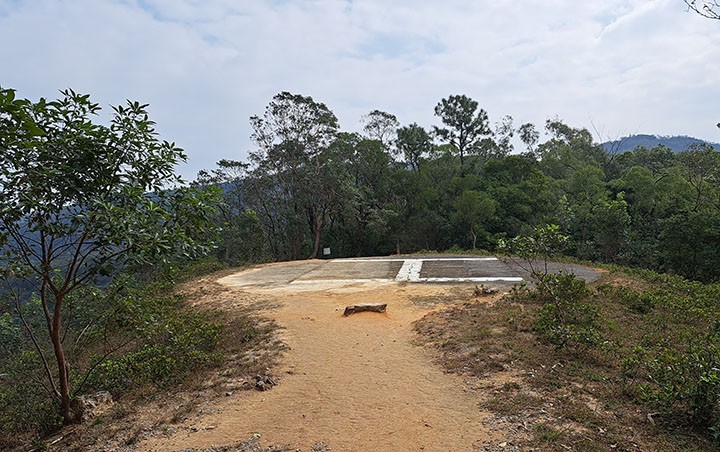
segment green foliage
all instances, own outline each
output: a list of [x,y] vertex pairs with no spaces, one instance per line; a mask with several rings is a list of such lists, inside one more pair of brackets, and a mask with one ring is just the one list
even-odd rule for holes
[[601,345],[603,340],[600,330],[600,316],[584,280],[576,278],[573,274],[561,273],[552,273],[548,271],[548,260],[568,241],[569,237],[561,233],[557,225],[548,225],[535,228],[531,235],[519,236],[509,240],[500,240],[498,248],[501,252],[522,259],[521,265],[528,271],[535,285],[534,290],[520,289],[515,293],[515,297],[528,297],[543,304],[534,323],[533,328],[545,340],[559,348],[570,348],[579,349]]
[[720,333],[714,332],[702,337],[696,338],[684,349],[668,348],[662,347],[644,353],[642,364],[651,383],[641,384],[640,388],[645,399],[657,406],[671,412],[679,409],[687,415],[691,423],[709,428],[716,432],[720,431]]
[[487,112],[483,108],[478,109],[478,102],[464,95],[452,95],[438,103],[435,108],[435,115],[439,117],[444,127],[434,127],[434,134],[452,146],[453,151],[459,155],[461,167],[463,166],[465,157],[469,155],[479,155],[485,160],[492,156],[497,151],[494,141],[490,138],[493,134],[490,128]]
[[305,96],[284,92],[275,96],[266,109],[264,115],[251,117],[252,137],[260,148],[250,155],[255,167],[249,173],[248,188],[253,195],[250,205],[255,211],[263,213],[265,226],[275,233],[269,236],[271,247],[277,259],[297,259],[308,256],[312,258],[317,257],[321,244],[322,232],[330,212],[340,208],[341,200],[350,196],[348,167],[345,163],[351,157],[347,152],[351,150],[343,141],[353,136],[339,136],[338,120],[327,106]]
[[[135,277],[126,274],[117,276],[110,285],[102,288],[86,286],[77,290],[66,299],[66,358],[73,371],[69,379],[72,396],[106,389],[119,398],[128,390],[151,385],[166,388],[181,382],[198,371],[218,363],[221,358],[220,341],[223,328],[216,317],[208,313],[188,310],[178,296],[167,295],[173,290],[173,283],[216,270],[222,267],[215,259],[204,259],[184,266],[168,265],[165,273],[155,275],[155,280],[141,284]],[[63,421],[58,414],[59,403],[48,391],[40,355],[25,335],[17,335],[17,326],[7,329],[4,320],[0,332],[15,339],[14,348],[6,355],[0,354],[0,447],[26,443],[33,435],[44,435],[56,429]],[[44,318],[39,300],[31,300],[23,305],[24,316],[30,325],[43,324]],[[253,335],[254,324],[248,324],[246,334]],[[51,344],[43,344],[45,353]]]
[[634,273],[653,285],[644,291],[623,287],[602,286],[598,288],[600,294],[623,307],[633,318],[634,326],[640,334],[622,348],[622,375],[626,383],[626,392],[638,400],[648,404],[666,414],[663,423],[672,426],[690,426],[706,430],[711,437],[720,427],[720,326],[717,320],[720,316],[720,307],[717,302],[720,291],[719,284],[706,285],[676,276],[665,275],[646,270],[635,270]]
[[152,323],[144,322],[135,325],[136,335],[143,337],[143,345],[121,356],[103,361],[93,378],[92,385],[114,391],[121,391],[147,384],[153,384],[163,387],[182,381],[195,370],[216,363],[220,357],[216,350],[222,329],[220,324],[210,322],[205,315],[189,312],[177,312],[178,307],[171,304],[158,309],[162,304],[162,300],[154,299],[151,307],[143,302],[143,318],[152,318]]
[[627,287],[622,286],[614,289],[619,297],[619,301],[629,311],[638,314],[647,314],[651,312],[659,302],[659,295],[650,291],[645,291],[639,292]]
[[0,364],[4,358],[7,357],[17,349],[22,340],[22,334],[18,324],[14,320],[10,313],[0,314]]
[[456,212],[454,216],[454,221],[468,230],[472,238],[472,249],[476,248],[479,233],[485,232],[485,225],[488,221],[495,213],[496,205],[495,201],[486,194],[471,190],[465,190],[457,199],[455,203]]
[[396,144],[398,152],[411,167],[415,172],[419,171],[420,165],[423,159],[428,157],[433,151],[434,147],[430,135],[420,126],[413,122],[411,125],[397,129],[397,142]]
[[600,317],[598,308],[594,303],[584,281],[571,274],[559,273],[550,273],[543,276],[544,280],[538,287],[535,298],[543,303],[533,327],[545,340],[559,348],[567,348],[580,349],[602,345],[603,338],[600,332]]
[[[400,125],[392,114],[376,110],[365,117],[364,135],[342,132],[330,108],[306,96],[280,92],[267,107],[264,115],[250,118],[259,150],[252,154],[249,163],[221,161],[218,171],[233,174],[231,220],[223,219],[225,230],[218,256],[234,264],[247,256],[235,257],[243,247],[279,260],[316,256],[320,244],[332,247],[333,257],[411,252],[421,249],[446,249],[452,246],[492,248],[497,238],[528,236],[536,225],[557,224],[569,237],[561,251],[579,259],[646,267],[708,282],[719,278],[720,242],[718,201],[720,197],[720,153],[708,147],[697,147],[679,155],[661,146],[618,154],[606,151],[586,129],[574,128],[554,118],[544,124],[550,139],[539,144],[540,135],[533,124],[524,124],[514,131],[510,117],[500,117],[493,132],[488,114],[472,99],[463,95],[447,96],[434,107],[439,122],[430,133],[416,124]],[[529,152],[521,155],[508,155],[511,137],[516,131]],[[250,209],[256,213],[259,224],[243,224],[242,214]]]
[[[186,159],[183,151],[172,143],[159,139],[147,112],[147,105],[128,101],[126,106],[113,107],[113,115],[109,126],[96,124],[93,120],[100,110],[99,105],[90,101],[89,95],[80,95],[71,90],[62,91],[62,98],[52,101],[41,99],[36,103],[15,98],[14,91],[0,88],[0,256],[5,266],[1,275],[14,300],[14,314],[30,338],[41,364],[48,390],[58,402],[63,421],[69,423],[75,420],[71,406],[71,366],[66,354],[68,329],[75,326],[64,317],[73,305],[82,305],[83,299],[72,297],[78,292],[105,282],[129,264],[148,264],[171,260],[180,256],[188,258],[207,252],[216,232],[209,221],[219,201],[217,190],[181,187],[183,180],[174,173],[174,166]],[[25,318],[21,301],[34,297],[42,307],[44,322],[31,323]],[[50,351],[44,340],[53,344]],[[27,293],[17,293],[27,287]]]
[[249,165],[241,162],[226,160],[222,160],[217,163],[218,167],[210,172],[201,170],[194,185],[202,187],[216,187],[222,191],[223,201],[218,207],[218,211],[213,220],[220,230],[217,245],[214,251],[216,257],[229,265],[236,266],[246,263],[256,263],[270,260],[270,251],[268,245],[267,237],[260,218],[256,211],[247,208],[246,198],[248,194],[248,185],[242,181],[248,174]]
[[536,227],[530,235],[520,235],[508,240],[502,239],[498,241],[498,251],[509,256],[515,256],[521,260],[520,265],[526,270],[541,289],[545,291],[549,290],[548,284],[553,280],[548,278],[548,262],[550,258],[558,253],[565,245],[570,237],[560,232],[559,226],[553,224]]
[[24,349],[3,360],[0,375],[0,449],[5,450],[21,446],[29,437],[36,434],[45,435],[62,425],[62,419],[58,414],[57,402],[49,397],[38,376],[39,369],[37,352],[29,349]]

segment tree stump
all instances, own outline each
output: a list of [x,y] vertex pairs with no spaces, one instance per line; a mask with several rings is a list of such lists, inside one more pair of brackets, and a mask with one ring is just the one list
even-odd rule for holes
[[343,315],[348,316],[355,313],[362,312],[373,312],[382,313],[386,311],[387,303],[359,303],[359,304],[348,306],[345,309]]

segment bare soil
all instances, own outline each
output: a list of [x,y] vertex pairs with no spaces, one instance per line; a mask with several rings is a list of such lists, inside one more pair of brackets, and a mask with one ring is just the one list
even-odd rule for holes
[[[218,448],[252,438],[261,446],[284,446],[292,450],[387,451],[409,450],[458,451],[487,450],[495,444],[506,443],[501,431],[492,431],[487,422],[492,415],[478,407],[478,400],[461,376],[446,373],[432,361],[431,352],[416,345],[413,323],[432,310],[460,301],[459,289],[471,297],[472,286],[461,289],[453,286],[431,285],[401,285],[394,283],[331,283],[320,281],[302,288],[243,291],[238,300],[225,303],[225,309],[245,309],[258,301],[271,308],[263,313],[282,326],[281,339],[288,349],[272,376],[279,384],[267,392],[239,392],[214,402],[201,413],[151,436],[138,445],[138,450],[159,451]],[[345,318],[342,314],[345,306],[360,302],[382,302],[388,304],[387,313],[359,313]]]
[[[399,284],[391,280],[313,279],[305,276],[304,265],[319,267],[320,262],[272,264],[238,274],[224,272],[186,284],[180,289],[188,302],[200,309],[221,310],[228,326],[226,339],[230,357],[220,370],[199,374],[184,387],[163,395],[153,391],[125,399],[109,414],[90,424],[66,430],[56,437],[55,450],[171,451],[415,451],[517,451],[552,419],[548,412],[549,394],[528,383],[529,370],[515,366],[514,361],[534,339],[523,327],[509,327],[505,315],[482,316],[485,311],[494,312],[507,286],[498,286],[500,293],[478,297],[473,284]],[[232,353],[234,344],[242,342],[249,317],[262,332],[259,343],[241,353]],[[365,302],[388,303],[384,314],[366,312],[343,317],[344,307]],[[255,391],[255,376],[269,377],[276,385],[265,391]],[[561,422],[549,425],[541,434],[552,437],[558,428],[573,429]],[[277,278],[267,285],[252,283],[255,274]],[[524,322],[521,304],[516,315],[510,312],[510,322]],[[518,346],[509,354],[506,344],[512,342]],[[597,402],[588,398],[587,402],[596,412]],[[502,342],[484,340],[498,336]]]

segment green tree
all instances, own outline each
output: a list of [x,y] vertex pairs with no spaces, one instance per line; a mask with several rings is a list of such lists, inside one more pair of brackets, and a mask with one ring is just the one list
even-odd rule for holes
[[678,158],[684,165],[686,169],[686,179],[694,187],[696,196],[693,209],[698,210],[705,205],[712,205],[720,209],[720,203],[718,203],[718,189],[720,189],[720,152],[716,151],[711,145],[701,145],[697,146],[693,145],[690,149],[682,153]]
[[577,129],[569,126],[558,119],[546,120],[546,131],[551,135],[551,139],[538,146],[537,153],[542,159],[542,166],[545,173],[556,179],[563,179],[582,165],[589,165],[599,167],[604,171],[605,167],[609,162],[609,156],[603,147],[593,141],[592,135],[587,129]]
[[628,242],[630,223],[631,219],[628,213],[628,204],[625,200],[623,192],[619,192],[614,200],[603,200],[592,207],[594,240],[602,254],[603,262],[615,262],[619,254]]
[[284,217],[290,221],[290,259],[299,259],[306,231],[302,226],[303,219],[310,231],[311,250],[308,258],[315,258],[319,252],[322,231],[331,209],[337,206],[341,199],[338,189],[345,175],[344,157],[335,153],[339,148],[330,146],[337,138],[339,127],[337,118],[325,104],[314,101],[311,97],[283,92],[274,97],[266,109],[263,117],[254,116],[250,119],[253,132],[252,136],[260,149],[250,154],[255,166],[251,177],[265,180],[263,196],[271,197],[277,200],[276,206],[268,210],[269,215],[275,215],[280,205],[289,214]]
[[514,147],[511,141],[514,135],[513,119],[510,115],[506,115],[501,118],[501,120],[495,124],[495,130],[494,132],[495,140],[490,143],[495,145],[492,150],[494,157],[503,157],[509,154],[513,151]]
[[517,131],[520,139],[526,147],[528,153],[534,157],[540,157],[536,155],[537,144],[540,136],[533,123],[525,123],[520,126]]
[[538,162],[533,158],[520,155],[511,155],[504,158],[489,161],[485,166],[485,173],[481,183],[483,189],[497,204],[496,215],[488,225],[488,230],[493,233],[502,235],[513,236],[528,232],[533,225],[555,220],[553,215],[557,199],[554,188],[552,179],[546,176],[540,171]]
[[367,115],[363,117],[364,126],[363,131],[368,138],[372,140],[376,140],[380,142],[384,149],[388,150],[394,145],[396,137],[396,132],[400,124],[395,115],[379,110],[373,110]]
[[340,186],[342,197],[341,208],[333,211],[331,234],[333,248],[345,255],[367,255],[388,254],[392,249],[389,236],[388,224],[396,215],[394,202],[396,188],[391,177],[393,169],[392,157],[379,140],[363,138],[356,134],[340,133],[333,146],[345,148],[336,152],[347,157],[347,171],[350,177]]
[[396,143],[399,154],[403,157],[405,162],[410,164],[413,171],[418,172],[422,159],[428,157],[432,152],[434,147],[430,135],[420,126],[415,123],[397,129],[397,139]]
[[512,259],[520,259],[515,261],[519,266],[529,273],[531,277],[542,291],[552,292],[550,281],[552,277],[548,265],[551,258],[560,254],[570,237],[562,233],[558,225],[551,224],[535,227],[530,235],[519,235],[510,239],[499,239],[498,244],[498,250]]
[[455,221],[465,227],[470,233],[472,237],[472,250],[476,249],[478,234],[479,230],[484,230],[484,223],[495,214],[496,204],[494,200],[485,193],[472,190],[465,190],[457,199],[455,203],[456,214],[455,215]]
[[73,394],[70,366],[66,357],[64,340],[66,331],[62,312],[85,300],[73,295],[131,263],[147,263],[179,254],[188,256],[208,250],[206,240],[215,234],[208,221],[218,200],[216,191],[178,188],[183,182],[174,172],[174,166],[185,159],[183,151],[171,143],[159,140],[144,105],[134,102],[115,108],[110,126],[97,125],[90,120],[101,109],[85,95],[79,95],[71,90],[63,91],[60,99],[53,101],[42,99],[35,103],[15,97],[14,90],[0,88],[0,252],[5,265],[3,277],[11,281],[22,279],[29,282],[41,308],[56,367],[53,372],[40,332],[26,320],[19,297],[15,303],[15,314],[33,343],[42,363],[49,391],[59,404],[59,412],[66,424],[76,420],[71,405]]
[[466,156],[472,154],[479,155],[485,159],[489,158],[493,145],[492,137],[493,133],[490,128],[487,112],[483,109],[478,109],[478,102],[464,95],[452,95],[440,101],[435,108],[435,115],[439,117],[445,127],[434,127],[434,132],[437,137],[450,144],[459,156],[461,166],[463,168]]
[[268,259],[267,237],[256,211],[248,208],[248,185],[246,181],[248,174],[248,164],[242,162],[223,159],[217,163],[217,168],[210,171],[202,170],[193,184],[197,186],[214,186],[222,189],[223,201],[218,208],[218,215],[214,222],[222,229],[215,253],[218,258],[231,265],[237,265],[250,262],[261,262]]

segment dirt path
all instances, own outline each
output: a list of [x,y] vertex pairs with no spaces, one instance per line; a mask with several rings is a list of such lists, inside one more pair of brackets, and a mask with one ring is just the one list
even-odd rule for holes
[[[461,377],[445,373],[431,362],[430,352],[414,344],[413,323],[431,309],[412,302],[413,297],[441,296],[454,289],[450,286],[385,283],[346,283],[333,286],[320,282],[294,289],[252,290],[260,296],[277,298],[280,306],[267,313],[283,327],[282,339],[289,347],[281,368],[275,372],[280,378],[280,384],[268,392],[241,392],[225,399],[209,414],[187,421],[171,438],[151,438],[140,445],[140,450],[164,451],[227,445],[259,435],[263,445],[287,445],[306,451],[323,442],[334,451],[464,451],[481,450],[486,442],[501,440],[482,423],[489,415],[478,408],[476,396],[466,391]],[[387,314],[363,313],[343,318],[342,309],[349,304],[379,301],[388,303]]]

